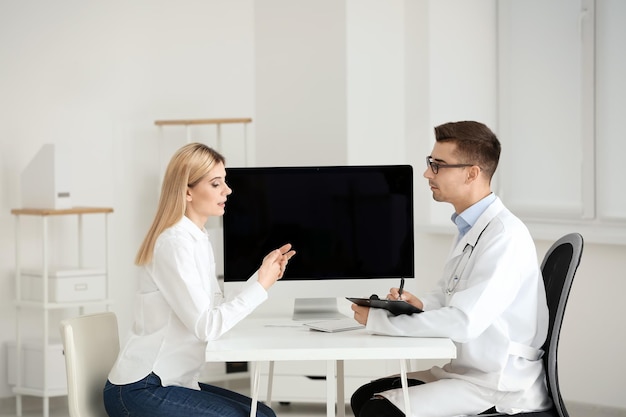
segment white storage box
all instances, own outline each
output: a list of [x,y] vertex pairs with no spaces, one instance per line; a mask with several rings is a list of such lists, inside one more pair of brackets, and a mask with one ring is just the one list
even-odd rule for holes
[[[106,298],[106,272],[101,269],[61,269],[57,270],[49,269],[48,274],[48,302],[71,302],[97,300]],[[22,270],[22,299],[26,300],[43,301],[43,286],[42,271],[38,270]]]
[[[29,340],[23,340],[21,346],[22,378],[21,383],[22,387],[34,389],[44,389],[43,378],[44,361],[43,354],[43,342],[40,340]],[[62,344],[58,341],[53,341],[47,346],[48,352],[46,372],[47,390],[66,390],[67,386],[65,365],[65,361]],[[7,362],[8,384],[14,386],[17,384],[16,341],[7,342]]]

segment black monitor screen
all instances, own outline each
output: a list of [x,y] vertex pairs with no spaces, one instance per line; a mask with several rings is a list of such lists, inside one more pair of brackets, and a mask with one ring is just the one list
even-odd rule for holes
[[297,253],[291,260],[283,280],[352,279],[414,277],[413,173],[410,165],[385,166],[282,167],[262,168],[228,168],[226,181],[233,190],[228,199],[223,220],[224,242],[224,276],[226,282],[245,281],[258,269],[263,258],[269,251],[289,242]]

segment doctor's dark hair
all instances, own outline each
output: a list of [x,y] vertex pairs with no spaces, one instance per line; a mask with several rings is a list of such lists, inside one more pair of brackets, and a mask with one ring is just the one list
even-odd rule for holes
[[164,230],[172,226],[182,219],[185,213],[187,202],[186,197],[188,188],[193,187],[201,181],[217,163],[225,163],[225,158],[215,150],[201,143],[190,143],[177,150],[171,159],[167,167],[162,184],[161,193],[155,217],[151,226],[135,258],[135,265],[146,265],[152,260],[155,244],[158,237]]
[[490,181],[498,165],[501,150],[501,146],[499,141],[495,134],[485,125],[481,123],[473,121],[460,121],[447,123],[434,127],[436,141],[443,142],[454,142],[457,147],[456,151],[461,163],[467,163],[479,166]]

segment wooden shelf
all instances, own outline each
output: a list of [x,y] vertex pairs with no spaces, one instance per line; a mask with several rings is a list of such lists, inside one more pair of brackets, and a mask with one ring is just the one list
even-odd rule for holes
[[80,214],[112,213],[114,208],[104,207],[72,207],[74,208],[62,209],[52,209],[32,208],[28,208],[12,209],[10,214],[17,215],[33,215],[44,216],[57,215]]
[[171,125],[180,125],[184,126],[191,125],[209,125],[213,124],[217,125],[222,124],[251,123],[253,119],[249,118],[219,118],[217,119],[192,119],[170,120],[157,120],[153,123],[158,126]]

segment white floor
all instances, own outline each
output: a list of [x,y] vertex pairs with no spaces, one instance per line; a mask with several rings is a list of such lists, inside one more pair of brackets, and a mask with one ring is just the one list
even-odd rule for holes
[[[273,403],[272,407],[278,417],[326,417],[326,403],[291,403],[287,404]],[[43,417],[42,398],[23,396],[23,411],[22,416],[27,417]],[[49,417],[69,417],[67,406],[67,397],[56,397],[50,399]],[[223,383],[213,382],[212,383],[241,393],[250,396],[250,385],[247,379],[237,380],[227,381]],[[0,400],[0,417],[16,417],[16,402],[14,398],[5,398]],[[347,404],[345,412],[345,417],[355,417]]]
[[[322,403],[291,403],[287,405],[273,404],[273,408],[278,417],[322,417],[326,416],[326,405]],[[568,403],[567,406],[570,417],[626,417],[626,409],[604,408],[591,405],[575,403]],[[23,417],[39,417],[43,416],[42,409],[42,399],[31,397],[25,397],[23,405]],[[66,397],[59,397],[50,399],[50,417],[68,417],[68,413],[66,403]],[[16,417],[15,408],[15,400],[11,398],[0,399],[0,417]],[[346,408],[346,417],[354,417],[348,405]]]
[[[326,404],[322,403],[292,403],[285,405],[275,403],[272,407],[277,415],[277,417],[326,417]],[[23,402],[23,411],[22,416],[27,417],[43,417],[42,404],[42,399],[31,397],[24,397]],[[50,399],[49,417],[69,417],[66,402],[66,397],[57,397]],[[15,403],[15,399],[11,398],[0,399],[0,417],[16,417]],[[345,415],[348,417],[354,417],[349,406],[347,406]]]

